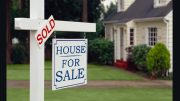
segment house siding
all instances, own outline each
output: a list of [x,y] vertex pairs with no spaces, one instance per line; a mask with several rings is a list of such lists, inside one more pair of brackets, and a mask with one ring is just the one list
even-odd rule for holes
[[167,34],[166,28],[166,24],[162,21],[150,21],[152,22],[147,21],[145,22],[140,22],[136,23],[136,43],[137,45],[142,44],[147,44],[148,39],[147,41],[148,29],[148,27],[157,27],[158,31],[157,42],[160,42],[166,45],[167,39],[166,41],[167,37],[166,32]]
[[110,40],[108,41],[113,41],[114,40],[113,35],[113,25],[112,24],[109,24],[105,25],[105,39]]
[[131,21],[127,23],[127,47],[131,46],[130,45],[130,29],[133,28],[134,30],[134,45],[136,45],[136,24],[132,21]]
[[124,4],[125,10],[126,10],[130,7],[131,3],[132,5],[135,0],[124,0],[125,1]]

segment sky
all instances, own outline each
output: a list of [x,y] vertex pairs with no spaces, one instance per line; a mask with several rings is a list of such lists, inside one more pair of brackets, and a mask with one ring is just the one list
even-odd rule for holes
[[105,6],[105,8],[108,4],[109,6],[111,2],[116,2],[118,0],[107,0],[103,1],[103,3]]

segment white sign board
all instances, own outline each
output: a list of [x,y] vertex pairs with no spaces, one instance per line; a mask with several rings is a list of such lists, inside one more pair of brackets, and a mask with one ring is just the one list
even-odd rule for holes
[[52,59],[53,63],[52,64],[52,90],[56,90],[66,88],[82,85],[87,84],[87,45],[87,39],[53,39],[52,48]]
[[45,22],[41,27],[40,29],[39,27],[39,29],[35,35],[35,39],[36,39],[39,46],[42,46],[50,36],[53,32],[55,28],[55,21],[52,15],[51,15],[47,21],[45,21]]

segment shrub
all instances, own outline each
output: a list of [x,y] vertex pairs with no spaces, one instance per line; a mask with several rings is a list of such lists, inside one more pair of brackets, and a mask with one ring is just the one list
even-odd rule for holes
[[147,66],[150,73],[151,71],[151,75],[154,76],[163,77],[165,76],[167,71],[170,67],[170,54],[168,50],[164,44],[160,43],[159,43],[155,45],[154,48],[151,49],[147,55]]
[[132,58],[132,53],[134,46],[131,46],[126,48],[127,54],[127,59],[128,65],[128,69],[133,70],[137,70],[138,69],[134,62]]
[[99,64],[112,64],[113,62],[114,51],[114,47],[113,42],[111,42],[102,38],[97,38],[93,40],[91,40],[89,41],[88,54],[88,58],[89,62],[95,62]]
[[141,71],[145,72],[147,71],[147,68],[146,57],[148,53],[151,48],[144,44],[136,46],[132,49],[132,60],[139,70],[143,70]]
[[13,55],[12,53],[13,59],[12,58],[13,62],[13,63],[18,64],[24,63],[24,62],[28,60],[26,60],[27,58],[27,53],[25,48],[26,47],[21,44],[16,44],[14,45],[13,46],[13,50],[12,48]]

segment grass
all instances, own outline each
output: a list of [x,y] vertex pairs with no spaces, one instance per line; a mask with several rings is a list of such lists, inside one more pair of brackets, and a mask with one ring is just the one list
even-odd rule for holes
[[[112,89],[103,88],[99,89],[91,88],[67,88],[69,89],[65,89],[56,91],[52,91],[48,89],[45,89],[45,101],[172,101],[172,89],[168,88],[118,88]],[[29,90],[27,89],[8,89],[7,94],[7,101],[29,101]]]
[[[49,90],[51,89],[45,89],[45,101],[172,101],[172,88],[152,88],[154,87],[146,88],[134,88],[131,87],[127,88],[69,88],[61,90],[55,91]],[[88,80],[140,80],[144,79],[140,76],[136,74],[132,73],[119,69],[109,66],[96,65],[92,64],[88,64]],[[7,70],[7,79],[10,80],[29,80],[29,65],[27,64],[19,64],[15,65],[8,65]],[[29,101],[29,89],[9,88],[7,90],[7,101]],[[47,80],[51,80],[51,63],[52,62],[49,61],[45,62],[45,79]]]
[[[144,79],[140,76],[126,71],[122,70],[109,66],[105,66],[99,65],[89,64],[88,67],[88,80],[140,80]],[[7,79],[10,80],[29,80],[29,64],[14,64],[12,65],[8,65],[7,68]],[[45,64],[45,80],[51,80],[51,73],[52,71],[51,66],[52,68],[51,63],[50,61],[46,61]]]

